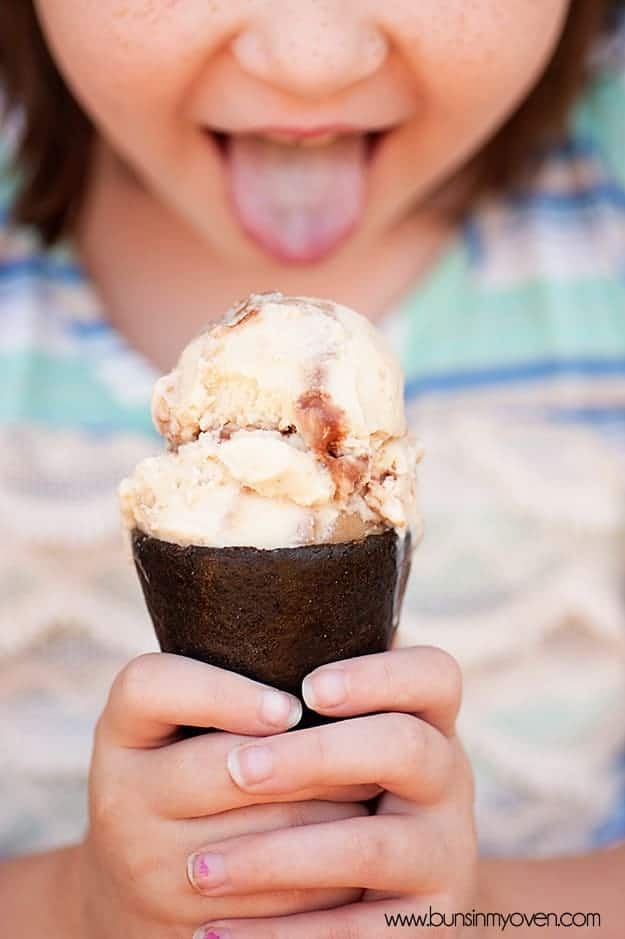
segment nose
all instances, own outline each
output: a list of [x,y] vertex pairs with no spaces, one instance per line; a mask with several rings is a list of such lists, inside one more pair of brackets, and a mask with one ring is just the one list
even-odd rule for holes
[[384,34],[366,15],[364,8],[368,5],[359,0],[277,0],[259,5],[256,16],[232,41],[232,52],[239,66],[248,73],[275,87],[300,97],[316,98],[332,96],[373,74],[382,66],[388,54],[388,43]]

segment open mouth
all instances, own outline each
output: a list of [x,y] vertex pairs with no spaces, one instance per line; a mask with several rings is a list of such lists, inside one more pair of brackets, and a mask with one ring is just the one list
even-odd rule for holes
[[207,130],[223,154],[226,155],[234,137],[257,137],[280,145],[298,147],[305,149],[319,149],[334,143],[339,137],[358,136],[363,136],[368,157],[372,158],[381,141],[388,132],[384,130],[362,132],[317,132],[297,134],[286,131],[269,131],[257,134],[231,134],[216,130]]
[[242,228],[258,246],[279,260],[296,263],[313,263],[331,254],[356,230],[365,212],[370,168],[386,132],[340,131],[329,130],[293,132],[272,129],[263,132],[230,134],[208,131],[222,154],[233,212]]

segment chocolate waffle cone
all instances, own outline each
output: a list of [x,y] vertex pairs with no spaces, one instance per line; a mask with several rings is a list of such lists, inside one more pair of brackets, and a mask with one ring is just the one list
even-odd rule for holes
[[[391,529],[351,542],[263,550],[250,547],[179,546],[144,534],[135,529],[132,533],[133,555],[145,599],[162,651],[188,656],[241,674],[301,697],[301,680],[316,667],[343,659],[384,651],[390,647],[410,566],[410,543]],[[305,708],[300,727],[323,723],[325,719]]]

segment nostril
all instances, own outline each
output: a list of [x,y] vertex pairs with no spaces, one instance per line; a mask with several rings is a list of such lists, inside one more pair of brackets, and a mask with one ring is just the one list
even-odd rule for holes
[[368,159],[372,159],[375,155],[379,147],[386,132],[382,131],[376,131],[366,134],[366,141],[367,155]]
[[209,131],[220,150],[224,154],[226,154],[228,147],[229,139],[229,135],[225,133],[218,131],[212,130],[214,131]]

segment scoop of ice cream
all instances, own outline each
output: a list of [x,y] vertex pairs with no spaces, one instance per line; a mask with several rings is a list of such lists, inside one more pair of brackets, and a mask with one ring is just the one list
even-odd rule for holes
[[223,321],[188,344],[176,368],[156,384],[152,409],[157,427],[174,445],[196,439],[200,432],[229,426],[252,427],[285,431],[296,427],[311,450],[357,447],[375,433],[398,437],[405,432],[402,373],[398,362],[376,329],[363,317],[344,306],[321,300],[287,297],[277,294],[253,295],[231,311]]
[[153,399],[154,421],[169,443],[169,452],[142,462],[120,489],[125,525],[178,544],[255,546],[265,548],[355,539],[392,526],[402,533],[410,529],[416,543],[421,532],[416,496],[415,468],[421,452],[405,431],[402,370],[385,340],[364,317],[345,307],[322,300],[286,297],[278,294],[253,295],[185,348],[175,369],[157,382]]

